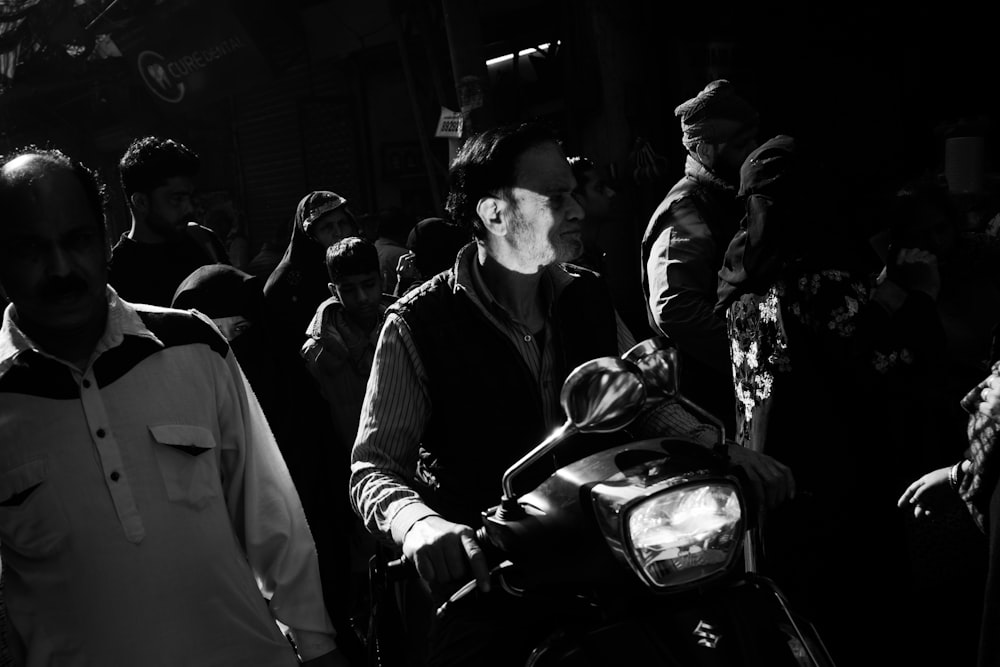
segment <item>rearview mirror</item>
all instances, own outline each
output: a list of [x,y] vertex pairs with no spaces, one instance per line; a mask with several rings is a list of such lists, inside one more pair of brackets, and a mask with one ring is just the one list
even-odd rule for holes
[[679,376],[680,372],[678,352],[668,338],[661,336],[645,340],[635,345],[623,355],[624,359],[633,363],[640,369],[644,381],[650,393],[655,392],[666,398],[675,398],[679,393]]
[[566,439],[577,433],[602,433],[616,431],[626,426],[636,418],[645,405],[646,391],[641,372],[634,363],[615,357],[601,357],[581,364],[566,377],[560,396],[561,404],[566,415],[566,421],[541,443],[512,465],[503,475],[502,486],[505,500],[514,498],[513,482],[519,472],[534,463]]
[[612,432],[622,428],[635,419],[641,409],[647,392],[641,375],[631,362],[613,357],[604,357],[589,361],[577,367],[565,380],[560,397],[562,407],[569,423],[575,432]]

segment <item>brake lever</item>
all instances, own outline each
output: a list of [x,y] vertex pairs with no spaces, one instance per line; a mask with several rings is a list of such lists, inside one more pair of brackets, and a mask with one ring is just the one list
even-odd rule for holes
[[[452,594],[441,606],[436,609],[436,617],[441,618],[447,611],[450,606],[477,590],[477,581],[473,578]],[[504,561],[490,570],[491,590],[493,586],[499,582],[497,581],[502,574],[503,570],[513,565],[510,561]],[[503,590],[507,590],[506,586],[502,586]]]

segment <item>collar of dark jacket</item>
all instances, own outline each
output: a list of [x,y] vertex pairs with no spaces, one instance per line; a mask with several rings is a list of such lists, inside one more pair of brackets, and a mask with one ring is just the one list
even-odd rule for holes
[[686,159],[685,166],[685,176],[706,187],[723,191],[734,197],[737,195],[739,189],[737,185],[731,184],[721,179],[693,156],[689,154]]

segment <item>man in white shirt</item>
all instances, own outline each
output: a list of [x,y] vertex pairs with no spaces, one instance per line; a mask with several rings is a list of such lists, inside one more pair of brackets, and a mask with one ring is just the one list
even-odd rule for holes
[[297,494],[259,406],[225,340],[207,318],[195,313],[127,303],[108,286],[102,191],[93,172],[58,151],[29,151],[13,156],[0,169],[0,284],[9,300],[0,329],[0,543],[5,573],[5,595],[14,651],[25,665],[298,665],[297,657],[309,665],[346,665],[322,601],[315,547]]

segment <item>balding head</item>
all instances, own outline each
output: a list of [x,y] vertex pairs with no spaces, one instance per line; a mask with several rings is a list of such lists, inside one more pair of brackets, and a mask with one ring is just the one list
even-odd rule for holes
[[45,188],[45,175],[62,170],[70,172],[75,176],[83,190],[88,206],[101,230],[103,238],[105,231],[105,190],[97,174],[78,161],[55,149],[39,149],[31,147],[17,151],[4,158],[0,173],[0,225],[13,216],[32,215],[32,203],[39,195],[39,188]]

